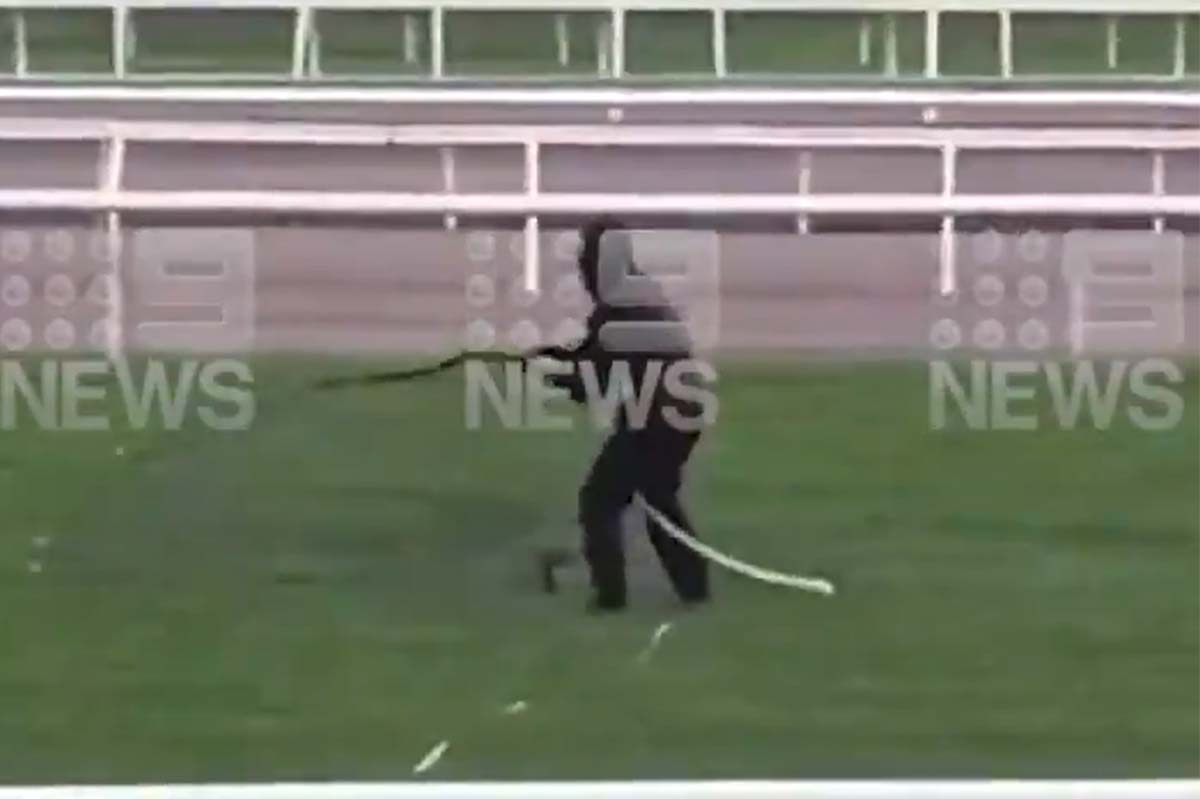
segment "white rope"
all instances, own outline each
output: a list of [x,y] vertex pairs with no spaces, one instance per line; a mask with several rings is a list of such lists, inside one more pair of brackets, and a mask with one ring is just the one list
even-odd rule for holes
[[798,575],[791,575],[755,566],[738,560],[719,551],[712,547],[701,542],[680,528],[639,494],[637,499],[648,515],[674,539],[698,555],[733,572],[760,582],[828,596],[836,593],[833,584],[828,580]]

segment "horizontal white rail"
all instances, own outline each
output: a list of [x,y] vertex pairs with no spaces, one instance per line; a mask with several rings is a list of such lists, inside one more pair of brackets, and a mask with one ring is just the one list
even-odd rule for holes
[[1200,215],[1200,196],[1156,196],[1145,194],[936,195],[899,193],[794,195],[778,194],[662,194],[648,195],[611,193],[466,194],[300,191],[133,191],[0,189],[0,208],[27,211],[135,212],[346,215],[360,216],[462,214],[521,216],[556,214],[586,215],[606,212],[636,214],[681,215],[861,214],[865,215],[1124,216]]
[[81,119],[7,118],[0,130],[0,141],[100,141],[117,138],[126,142],[385,147],[390,146],[504,145],[519,146],[536,141],[539,145],[797,148],[942,149],[949,146],[959,149],[998,150],[1075,150],[1084,149],[1138,151],[1200,150],[1200,119],[1196,129],[1087,128],[1083,129],[1023,128],[797,127],[662,125],[616,126],[576,125],[356,125],[270,122],[256,123],[234,122],[106,121]]
[[1200,91],[1041,90],[986,91],[942,89],[870,89],[698,88],[676,89],[630,88],[500,88],[280,87],[108,85],[72,86],[25,86],[0,84],[0,102],[101,102],[213,104],[217,103],[411,105],[579,106],[656,107],[708,105],[723,106],[836,106],[841,107],[958,106],[970,108],[1023,107],[1057,109],[1065,107],[1163,108],[1200,110]]

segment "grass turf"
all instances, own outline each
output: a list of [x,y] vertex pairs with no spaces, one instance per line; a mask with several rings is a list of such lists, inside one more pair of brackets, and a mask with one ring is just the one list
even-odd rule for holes
[[[130,71],[290,75],[293,16],[283,11],[252,9],[234,13],[208,10],[140,10],[135,12],[137,33]],[[867,62],[859,60],[859,15],[835,13],[732,12],[727,17],[728,66],[732,74],[870,77],[885,73],[885,17],[873,14]],[[449,75],[527,75],[588,77],[597,75],[597,30],[607,16],[590,12],[569,13],[570,63],[559,64],[553,13],[451,11],[446,14],[446,70]],[[1100,15],[1015,14],[1014,19],[1014,68],[1017,75],[1171,75],[1173,68],[1174,19],[1168,15],[1133,15],[1121,19],[1119,66],[1110,71],[1105,60],[1104,18]],[[322,72],[328,76],[420,76],[429,71],[428,13],[412,14],[413,52],[405,53],[405,12],[322,10],[318,16]],[[712,75],[710,18],[704,13],[634,11],[627,14],[627,72],[632,75]],[[110,17],[102,10],[25,11],[30,71],[37,73],[111,73]],[[945,15],[940,57],[943,74],[949,77],[998,77],[998,20],[993,13],[953,13]],[[897,14],[897,67],[901,76],[920,77],[924,60],[924,20],[920,14]],[[1186,67],[1191,73],[1200,70],[1200,21],[1189,16],[1185,29]],[[1,15],[0,70],[13,66],[14,33],[12,16]]]
[[[261,417],[250,432],[38,432],[25,423],[0,434],[0,604],[0,779],[4,782],[400,778],[440,739],[452,742],[435,778],[1014,776],[1197,776],[1200,651],[1197,376],[1188,376],[1186,418],[1172,433],[1145,433],[1132,428],[983,432],[929,430],[925,367],[913,364],[731,365],[722,371],[720,424],[698,450],[690,491],[700,528],[718,545],[770,566],[834,575],[843,588],[836,599],[791,594],[720,576],[715,607],[682,616],[649,564],[641,564],[631,613],[607,619],[584,616],[582,584],[552,598],[538,593],[532,551],[546,542],[573,543],[572,496],[596,443],[586,426],[569,433],[463,429],[461,380],[451,376],[399,388],[286,398],[309,377],[350,364],[273,361],[256,367]],[[656,626],[672,617],[677,623],[648,664],[636,660]],[[501,708],[521,699],[530,705],[523,715],[505,715]]]

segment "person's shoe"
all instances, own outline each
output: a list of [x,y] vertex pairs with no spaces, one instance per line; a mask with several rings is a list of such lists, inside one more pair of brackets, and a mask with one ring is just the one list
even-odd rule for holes
[[596,594],[589,601],[587,605],[587,612],[591,614],[603,614],[623,611],[627,606],[627,600],[623,597],[615,597]]
[[547,549],[538,554],[538,564],[539,574],[543,591],[548,594],[555,594],[558,589],[557,570],[568,565],[572,558],[570,553],[561,549]]
[[698,589],[685,592],[680,592],[680,598],[686,609],[691,609],[701,607],[707,604],[711,600],[710,591],[706,585]]

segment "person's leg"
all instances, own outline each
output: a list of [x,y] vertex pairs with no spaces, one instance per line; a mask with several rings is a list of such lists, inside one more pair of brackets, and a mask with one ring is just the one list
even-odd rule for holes
[[[696,441],[696,436],[679,433],[672,433],[665,436],[649,437],[644,448],[643,468],[639,472],[638,489],[647,503],[660,512],[679,529],[696,538],[695,531],[679,498],[684,467]],[[710,594],[707,562],[668,533],[652,514],[647,514],[647,533],[677,594],[686,602],[700,602],[708,599]]]
[[579,518],[583,531],[583,554],[589,566],[594,593],[593,604],[598,610],[622,609],[626,603],[626,579],[620,514],[633,498],[635,468],[632,458],[635,449],[630,445],[627,433],[619,431],[611,435],[595,460],[579,494]]

